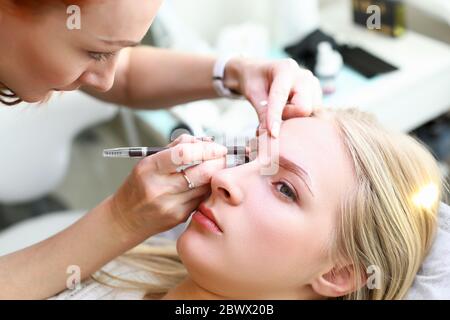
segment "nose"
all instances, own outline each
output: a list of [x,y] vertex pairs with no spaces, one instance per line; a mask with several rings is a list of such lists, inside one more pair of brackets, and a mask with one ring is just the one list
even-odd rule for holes
[[90,68],[81,76],[79,80],[83,85],[91,87],[101,92],[105,92],[111,89],[114,83],[115,74],[116,68],[116,61],[112,60],[104,64],[101,64],[101,66]]
[[243,202],[244,196],[243,190],[240,184],[238,179],[239,175],[231,172],[237,168],[229,169],[222,170],[213,175],[211,179],[211,185],[212,195],[215,197],[220,198],[231,205],[237,206]]

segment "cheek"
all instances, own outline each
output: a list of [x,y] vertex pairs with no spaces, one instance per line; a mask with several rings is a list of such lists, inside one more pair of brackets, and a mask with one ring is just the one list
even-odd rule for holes
[[177,241],[177,251],[180,258],[187,270],[191,278],[202,287],[219,294],[224,292],[223,291],[232,280],[230,277],[230,270],[226,269],[226,264],[224,258],[224,249],[223,239],[218,239],[204,234],[204,231],[200,231],[190,224],[187,229],[180,236]]
[[30,61],[30,64],[28,68],[31,76],[47,87],[51,88],[70,84],[77,80],[86,68],[86,63],[78,53],[72,52],[69,50],[47,50],[39,45],[31,48],[28,52],[26,61]]
[[261,202],[262,193],[259,196],[248,200],[249,207],[244,218],[240,224],[235,224],[236,228],[233,231],[232,238],[227,238],[227,253],[231,254],[228,259],[236,269],[248,271],[247,277],[267,278],[267,274],[271,274],[274,282],[283,281],[287,283],[293,279],[301,279],[305,281],[311,277],[325,260],[324,248],[327,246],[330,227],[321,223],[310,214],[300,211],[292,206],[283,204],[272,194],[265,195],[265,200]]
[[[268,263],[290,259],[297,255],[298,243],[302,243],[306,242],[307,235],[303,230],[302,220],[289,211],[289,206],[279,204],[277,199],[273,199],[262,201],[256,196],[255,199],[249,202],[249,209],[241,224],[236,224],[235,237],[231,240],[235,240],[236,250],[241,256],[239,260],[248,262],[256,265],[262,262]],[[247,247],[238,244],[246,244]]]

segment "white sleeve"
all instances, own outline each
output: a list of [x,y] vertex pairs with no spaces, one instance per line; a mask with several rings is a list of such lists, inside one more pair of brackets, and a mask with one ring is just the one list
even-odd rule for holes
[[[68,289],[54,296],[49,298],[49,300],[140,300],[144,298],[145,294],[145,290],[135,289],[124,289],[111,287],[100,283],[92,279],[90,279],[83,282],[78,286],[72,290]],[[138,281],[152,281],[152,277],[148,273],[131,267],[126,264],[114,260],[108,264],[102,269],[116,276]]]

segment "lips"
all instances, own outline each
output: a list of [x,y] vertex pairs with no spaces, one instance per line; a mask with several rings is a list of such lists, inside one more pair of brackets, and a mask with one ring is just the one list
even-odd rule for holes
[[199,207],[198,210],[199,212],[213,222],[221,232],[223,232],[222,228],[221,228],[216,219],[212,211],[208,208],[202,203]]

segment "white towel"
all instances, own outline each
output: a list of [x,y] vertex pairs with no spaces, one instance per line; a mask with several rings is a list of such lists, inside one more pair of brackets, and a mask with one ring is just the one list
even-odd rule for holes
[[405,299],[410,300],[428,299],[432,300],[443,299],[450,299],[450,207],[446,205],[442,204],[439,215],[439,227],[434,242],[430,251],[417,275],[412,287],[410,289],[405,298]]

